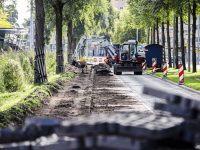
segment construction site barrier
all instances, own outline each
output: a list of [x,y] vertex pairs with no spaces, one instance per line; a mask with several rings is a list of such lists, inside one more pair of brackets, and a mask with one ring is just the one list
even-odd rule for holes
[[100,59],[99,57],[99,63],[102,62],[103,62],[101,57]]
[[152,61],[152,64],[153,74],[156,73],[156,62],[154,61]]
[[167,63],[165,61],[163,64],[163,76],[164,78],[167,77]]
[[179,84],[184,84],[184,65],[183,64],[179,64]]
[[143,65],[143,70],[146,70],[146,62],[144,62]]
[[94,62],[97,62],[97,58],[94,58]]
[[164,57],[164,46],[163,49],[163,64],[165,62]]

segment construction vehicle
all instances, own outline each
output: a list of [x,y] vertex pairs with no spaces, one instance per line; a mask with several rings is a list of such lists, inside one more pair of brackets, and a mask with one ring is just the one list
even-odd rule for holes
[[114,60],[114,64],[115,62],[113,69],[114,74],[119,75],[121,75],[123,71],[124,72],[134,72],[135,75],[141,75],[142,73],[142,64],[145,60],[145,53],[143,52],[138,52],[137,49],[137,41],[133,40],[129,40],[129,41],[122,44],[121,46],[121,50],[117,53],[117,52],[115,53],[114,49],[110,47],[110,46],[108,43],[104,43],[107,44],[103,46],[109,45],[108,48],[109,48],[108,53],[109,51],[109,55],[106,56],[105,62],[110,65]]
[[[102,45],[105,49],[107,49],[108,54],[106,58],[104,59],[105,63],[101,64],[100,65],[96,67],[98,73],[98,69],[100,71],[110,71],[110,66],[111,68],[113,63],[114,65],[113,70],[114,74],[119,75],[121,75],[123,71],[124,72],[134,72],[135,75],[141,75],[142,73],[142,64],[145,60],[145,53],[143,52],[138,52],[137,49],[137,41],[133,40],[129,40],[129,41],[124,43],[121,45],[121,49],[117,51],[116,50],[106,38],[102,37],[101,37],[94,39],[87,39],[86,36],[83,36],[78,44],[76,49],[72,58],[72,64],[77,64],[75,63],[80,62],[79,59],[80,52],[83,50],[88,41],[94,40],[98,40]],[[87,59],[87,54],[88,52],[86,50],[86,61]]]

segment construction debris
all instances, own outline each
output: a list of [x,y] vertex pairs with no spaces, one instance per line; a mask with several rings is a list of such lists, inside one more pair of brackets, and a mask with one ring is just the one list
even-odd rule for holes
[[96,74],[107,74],[111,72],[110,70],[110,66],[105,63],[100,63],[97,65],[92,66],[92,67],[95,71]]

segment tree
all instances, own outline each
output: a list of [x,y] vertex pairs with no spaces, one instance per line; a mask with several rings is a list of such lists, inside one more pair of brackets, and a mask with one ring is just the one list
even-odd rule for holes
[[[64,69],[64,64],[63,66],[64,60],[63,55],[62,42],[63,32],[62,34],[63,20],[68,26],[68,62],[70,62],[72,54],[72,38],[73,40],[72,32],[73,22],[73,18],[78,11],[81,10],[86,7],[89,3],[89,2],[93,4],[99,0],[92,0],[94,1],[88,0],[81,0],[83,1],[77,0],[49,0],[44,2],[47,8],[53,7],[56,18],[56,23],[55,21],[56,27],[56,60],[57,64],[56,69],[56,73],[59,73],[63,71]],[[63,9],[64,11],[64,15],[63,14]],[[64,17],[64,21],[63,18],[63,16]]]
[[[130,10],[127,8],[125,9],[124,9],[120,15],[120,16],[117,22],[116,23],[116,29],[112,37],[113,42],[116,43],[122,43],[131,39],[135,39],[136,41],[136,32],[137,26],[135,22],[133,21],[135,17],[135,15],[130,14]],[[139,36],[138,39],[139,43],[144,43],[146,39],[146,34],[144,30],[144,28],[140,28],[138,32],[139,32]]]
[[184,42],[184,35],[183,22],[183,10],[181,7],[180,21],[181,30],[180,31],[181,35],[180,39],[181,37],[181,48],[182,58],[182,62],[184,66],[184,70],[186,70],[185,56]]
[[7,21],[7,13],[5,12],[0,11],[0,28],[10,28],[13,26],[10,24],[11,23]]
[[168,20],[167,21],[167,36],[168,50],[168,60],[169,68],[172,68],[171,57],[171,48],[170,41],[169,28],[169,8],[167,11]]
[[178,50],[179,52],[178,43],[178,19],[177,15],[175,20],[176,24],[175,26],[176,30],[176,35],[175,33],[176,37],[175,40],[176,48],[175,52],[176,60],[175,59],[176,63],[176,69],[178,69]]
[[159,44],[159,18],[157,18],[156,28],[157,32],[157,44]]
[[196,15],[196,9],[197,5],[195,0],[193,0],[193,5],[192,14],[193,18],[192,33],[192,60],[193,68],[193,72],[196,72],[196,55],[195,51],[196,45],[196,18],[197,20]]
[[13,5],[7,5],[6,7],[6,11],[8,14],[7,21],[9,22],[14,26],[19,27],[19,24],[17,23],[18,17],[18,12],[16,8],[15,9]]
[[[45,19],[44,4],[43,0],[35,0],[35,9],[36,7],[35,11],[36,15],[35,14],[35,19],[36,35],[35,33],[36,40],[35,49],[39,49],[43,51],[42,53],[44,53],[44,29]],[[40,80],[38,80],[38,72],[39,72],[37,68],[38,68],[36,61],[36,56],[35,59],[35,64],[34,68],[35,72],[34,77],[34,83],[40,83]],[[45,62],[45,57],[44,60]]]

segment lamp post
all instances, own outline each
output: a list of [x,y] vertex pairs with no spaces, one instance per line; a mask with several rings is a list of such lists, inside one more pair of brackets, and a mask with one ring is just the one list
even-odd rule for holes
[[31,1],[31,5],[30,16],[30,49],[34,47],[34,43],[33,38],[34,38],[33,33],[34,35],[33,24],[33,20],[32,9],[33,5],[32,7],[32,3]]

